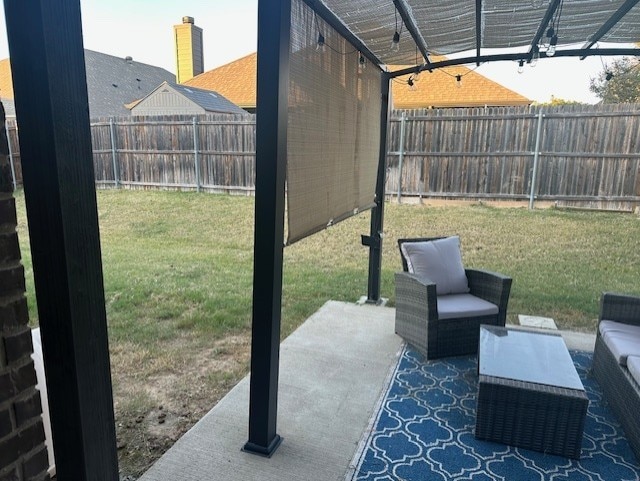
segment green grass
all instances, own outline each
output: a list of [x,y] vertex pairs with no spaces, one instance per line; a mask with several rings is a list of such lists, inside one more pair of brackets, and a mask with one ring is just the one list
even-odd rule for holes
[[[98,191],[98,197],[106,302],[111,340],[150,344],[172,338],[184,331],[216,338],[250,328],[253,244],[253,198],[170,192]],[[393,302],[393,274],[400,266],[395,240],[400,237],[460,234],[465,265],[490,269],[511,275],[514,279],[509,308],[509,320],[514,321],[518,312],[554,317],[561,327],[588,331],[594,326],[600,293],[605,290],[639,293],[640,250],[636,247],[640,234],[640,219],[635,215],[547,209],[532,211],[522,208],[497,208],[473,203],[467,206],[433,207],[391,204],[386,206],[383,260],[382,294]],[[351,301],[366,293],[367,249],[360,245],[360,235],[368,232],[369,214],[362,214],[285,249],[283,300],[283,336],[287,335],[328,299]],[[31,271],[26,230],[22,219],[19,230],[28,279]],[[32,280],[27,279],[32,319],[36,317]],[[23,196],[18,195],[19,218],[25,219]]]
[[[254,198],[157,191],[98,191],[98,204],[104,277],[120,467],[123,474],[139,475],[248,372],[252,292]],[[464,265],[502,272],[514,278],[507,321],[516,323],[518,312],[555,318],[560,328],[594,332],[600,294],[605,289],[640,294],[640,248],[640,217],[626,214],[516,208],[497,208],[472,203],[462,206],[386,205],[381,294],[394,303],[393,274],[401,267],[395,240],[401,237],[461,235]],[[283,339],[329,299],[354,302],[367,291],[368,250],[360,244],[360,234],[368,234],[370,217],[367,212],[285,248],[282,311],[282,335]],[[38,323],[22,192],[16,193],[20,236],[32,324]],[[167,422],[159,425],[157,417],[159,411],[167,413]]]

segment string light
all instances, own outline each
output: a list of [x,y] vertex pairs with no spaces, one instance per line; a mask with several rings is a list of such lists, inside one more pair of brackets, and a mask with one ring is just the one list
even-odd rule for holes
[[400,25],[400,29],[398,29],[398,13],[397,9],[394,10],[395,18],[395,31],[392,39],[391,46],[391,52],[399,52],[400,48],[400,35],[402,31],[403,23],[402,21]]
[[364,71],[362,70],[366,69],[366,60],[362,53],[359,53],[358,65],[359,71]]
[[549,57],[554,56],[556,52],[556,48],[558,40],[558,36],[554,34],[551,38],[550,41],[549,46],[545,54]]
[[416,89],[413,76],[410,76],[407,81],[409,91],[415,91]]
[[325,38],[322,33],[319,32],[316,47],[316,51],[326,52],[325,51],[326,49]]
[[614,76],[615,75],[611,72],[610,71],[606,71],[605,78],[606,81],[611,81]]
[[517,70],[519,74],[522,74],[524,71],[524,65],[525,61],[522,59],[520,59],[518,63],[518,68]]
[[463,87],[462,86],[462,76],[461,74],[457,74],[456,77],[456,86],[459,88]]
[[538,46],[534,46],[532,54],[531,59],[529,62],[530,67],[532,67],[532,68],[536,66],[539,59],[539,51]]
[[393,36],[391,46],[391,50],[394,52],[399,52],[400,46],[400,33],[396,30]]

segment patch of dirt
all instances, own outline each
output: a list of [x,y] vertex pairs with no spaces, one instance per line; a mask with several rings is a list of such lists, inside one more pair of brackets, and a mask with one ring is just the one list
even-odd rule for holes
[[[249,371],[250,334],[231,336],[215,341],[207,348],[196,348],[193,341],[188,339],[174,339],[162,348],[159,359],[150,355],[142,356],[133,349],[120,349],[112,361],[114,382],[114,399],[117,441],[121,478],[135,479],[143,473],[189,429],[201,418]],[[166,369],[157,372],[158,368],[166,365]],[[137,367],[132,369],[131,360]]]

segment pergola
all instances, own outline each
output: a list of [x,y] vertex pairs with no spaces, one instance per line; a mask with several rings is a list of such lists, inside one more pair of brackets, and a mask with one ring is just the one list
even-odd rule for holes
[[[360,192],[361,201],[352,212],[372,207],[370,232],[361,239],[369,249],[368,303],[379,302],[384,202],[384,184],[389,83],[394,77],[453,65],[503,60],[529,62],[549,56],[640,55],[638,47],[598,48],[598,42],[626,44],[640,40],[640,0],[442,0],[258,0],[258,93],[256,190],[251,387],[247,451],[270,457],[281,441],[276,425],[285,206],[285,177],[292,189],[288,161],[295,156],[288,142],[290,106],[290,65],[303,50],[298,42],[299,30],[292,36],[292,6],[307,16],[306,35],[322,47],[332,35],[357,52],[357,64],[370,63],[379,87],[377,125],[380,136],[375,149],[371,202]],[[59,479],[116,481],[118,473],[101,259],[92,156],[79,1],[4,0],[20,136],[25,192],[57,468]],[[431,62],[431,54],[446,55],[467,51],[471,53],[461,59]],[[394,64],[415,65],[400,72],[388,72],[384,66]],[[495,49],[518,47],[517,53],[496,53]],[[329,219],[330,223],[348,215],[340,212]],[[359,89],[355,104],[363,108]],[[308,234],[320,227],[306,226]]]

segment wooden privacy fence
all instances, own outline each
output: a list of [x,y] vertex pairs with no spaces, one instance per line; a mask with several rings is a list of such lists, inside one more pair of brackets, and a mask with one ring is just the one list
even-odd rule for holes
[[[400,199],[405,196],[452,198],[529,200],[531,206],[536,199],[558,201],[566,204],[600,208],[630,210],[640,204],[640,105],[610,105],[606,106],[574,106],[522,108],[453,109],[394,112],[390,118],[389,145],[387,163],[387,193]],[[103,119],[92,120],[93,159],[97,186],[108,187],[183,189],[251,194],[255,187],[255,116],[222,115]],[[18,185],[22,179],[16,126],[8,125],[14,179]]]
[[400,199],[405,196],[452,198],[529,200],[531,207],[535,199],[560,201],[565,204],[600,208],[630,210],[640,203],[640,105],[609,105],[605,106],[576,106],[520,108],[458,109],[394,112],[391,118],[389,139],[387,191]]
[[215,191],[253,191],[255,175],[255,123],[253,115],[210,115],[203,117],[166,117],[119,119],[104,119],[91,124],[96,183],[102,185],[150,188],[167,188]]

